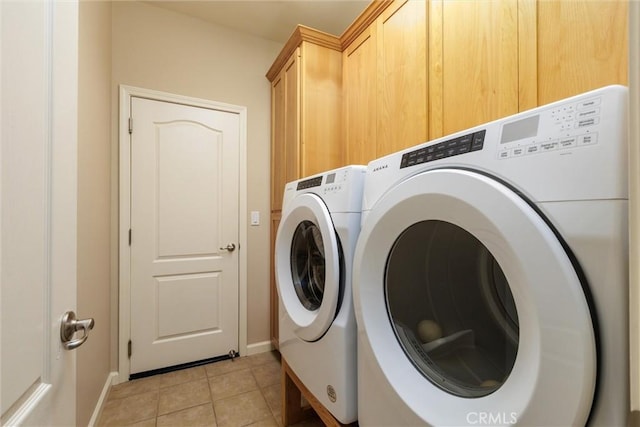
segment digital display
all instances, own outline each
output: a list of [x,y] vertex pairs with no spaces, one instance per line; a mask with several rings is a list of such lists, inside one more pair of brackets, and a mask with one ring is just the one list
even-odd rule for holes
[[326,178],[325,184],[331,184],[335,182],[335,178],[336,174],[334,173],[330,173],[332,174],[328,174]]
[[539,115],[533,116],[503,125],[501,141],[502,144],[522,139],[536,136],[538,132],[539,119]]

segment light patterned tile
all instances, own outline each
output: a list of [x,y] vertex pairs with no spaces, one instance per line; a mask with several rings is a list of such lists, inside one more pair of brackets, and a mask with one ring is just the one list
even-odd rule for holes
[[156,427],[156,419],[155,417],[143,421],[137,422],[133,424],[128,425],[127,427]]
[[118,426],[129,425],[156,417],[157,413],[159,395],[159,391],[153,391],[107,401],[101,415],[98,426]]
[[139,394],[158,390],[160,382],[158,376],[154,376],[150,377],[144,378],[129,381],[118,384],[112,387],[109,393],[108,398],[109,400],[127,397],[135,394]]
[[252,371],[255,377],[259,387],[262,388],[272,385],[276,384],[280,384],[281,380],[281,366],[279,362],[271,362],[253,367]]
[[213,377],[225,374],[236,371],[250,368],[251,364],[248,357],[240,357],[232,360],[226,360],[213,363],[204,366],[208,377]]
[[273,414],[279,416],[281,413],[282,402],[281,397],[281,388],[280,384],[275,384],[264,388],[261,390],[265,399]]
[[206,378],[206,372],[204,366],[200,366],[192,368],[170,372],[159,376],[160,383],[160,387],[162,388],[184,383]]
[[249,368],[244,370],[235,371],[225,374],[209,378],[209,383],[212,400],[214,401],[229,397],[250,391],[259,389],[254,376]]
[[225,399],[214,401],[214,408],[216,415],[217,422],[219,427],[234,426],[243,426],[267,419],[272,416],[265,400],[260,391],[257,390]]
[[270,351],[247,356],[252,366],[256,366],[272,362],[276,362],[280,363],[280,357],[278,352],[274,351]]
[[173,427],[178,426],[185,427],[189,426],[216,427],[216,421],[212,403],[207,404],[194,407],[171,413],[171,414],[159,416],[157,420],[157,427]]
[[160,389],[160,393],[158,409],[158,414],[163,415],[187,408],[204,404],[211,401],[207,379],[202,380],[194,381]]

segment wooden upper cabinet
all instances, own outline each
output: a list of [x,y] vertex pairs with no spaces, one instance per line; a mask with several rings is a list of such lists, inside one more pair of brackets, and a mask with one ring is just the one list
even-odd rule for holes
[[[272,143],[271,152],[271,165],[285,165],[285,90],[286,86],[285,73],[281,72],[272,83],[271,112],[271,139]],[[272,167],[271,176],[271,210],[280,210],[282,206],[283,192],[286,181],[286,171],[283,166],[277,169]]]
[[342,166],[343,162],[342,137],[342,57],[340,49],[329,48],[310,42],[303,42],[301,48],[300,80],[301,79],[299,100],[301,108],[300,115],[300,177],[308,176]]
[[365,164],[376,157],[376,147],[377,113],[376,92],[377,76],[376,57],[377,53],[375,33],[376,27],[370,25],[343,53],[343,92],[344,124],[345,158],[346,164]]
[[430,2],[429,57],[430,125],[430,138],[436,138],[518,112],[518,0],[488,0],[484,1],[468,0],[435,0]]
[[283,169],[285,179],[282,186],[288,182],[298,179],[300,175],[300,103],[300,61],[299,57],[301,49],[297,49],[285,66],[282,72],[285,86],[284,101],[284,112],[285,120],[284,127],[285,131],[283,136],[284,162],[279,169]]
[[423,142],[428,139],[427,94],[427,7],[424,1],[403,0],[394,2],[382,12],[376,23],[378,83],[376,156],[380,157]]
[[342,162],[342,119],[341,115],[342,69],[341,45],[338,38],[303,26],[298,27],[266,75],[272,85],[272,178],[271,199],[272,211],[279,211],[282,207],[283,188],[286,183],[303,177],[341,166]]
[[421,0],[396,0],[388,2],[374,2],[362,16],[375,16],[355,37],[347,31],[343,59],[343,88],[345,159],[348,164],[365,164],[376,158],[422,142],[427,139],[427,44],[427,23],[426,19],[427,3]]
[[619,84],[628,85],[628,1],[613,0],[611,1],[539,1],[528,17],[529,21],[534,21],[535,25],[528,24],[537,31],[537,35],[526,35],[537,41],[537,52],[532,53],[537,56],[537,104],[541,105],[570,96],[611,84]]

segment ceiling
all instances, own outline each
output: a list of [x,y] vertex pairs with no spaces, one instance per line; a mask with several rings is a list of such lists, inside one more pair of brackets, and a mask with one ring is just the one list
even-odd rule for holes
[[369,4],[369,0],[234,0],[207,0],[203,1],[183,0],[155,0],[147,2],[160,7],[201,19],[215,24],[281,43],[285,43],[297,25],[301,24],[331,34],[339,36]]

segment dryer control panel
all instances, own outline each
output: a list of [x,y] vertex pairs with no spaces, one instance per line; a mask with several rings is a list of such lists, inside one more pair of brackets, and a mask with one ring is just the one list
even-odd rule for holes
[[602,96],[595,96],[585,100],[557,104],[550,108],[542,109],[536,114],[513,121],[507,122],[502,125],[502,132],[497,150],[498,159],[507,159],[527,155],[531,155],[560,150],[567,150],[594,145],[598,143],[598,124],[600,124]]
[[402,154],[400,169],[445,158],[480,150],[483,148],[486,133],[486,129],[453,138],[440,142],[428,145],[413,151]]

